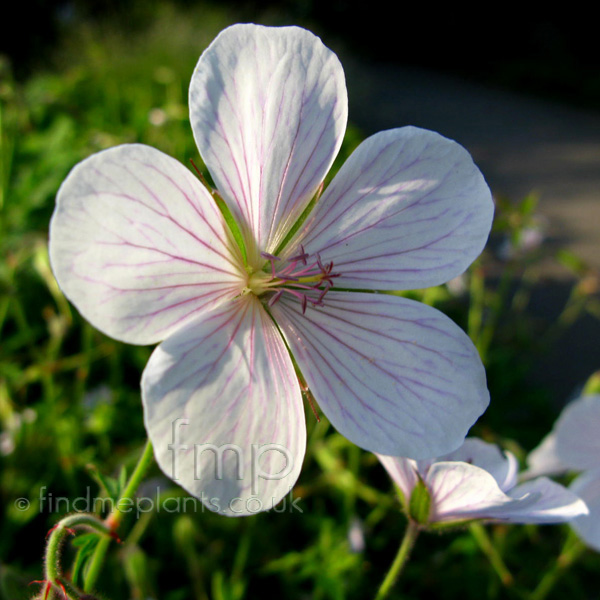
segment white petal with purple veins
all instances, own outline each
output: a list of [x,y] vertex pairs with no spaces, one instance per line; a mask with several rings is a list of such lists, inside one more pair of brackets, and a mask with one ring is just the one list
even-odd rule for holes
[[587,514],[588,510],[585,504],[573,490],[567,489],[563,486],[545,477],[540,477],[534,480],[524,483],[507,492],[510,497],[518,500],[521,504],[513,504],[507,514],[510,521],[522,523],[555,523],[567,521],[579,516]]
[[336,56],[312,33],[296,27],[271,28],[243,23],[224,30],[201,56],[190,84],[190,110],[192,127],[199,150],[219,190],[240,222],[246,225],[246,236],[254,238],[259,250],[273,253],[295,222],[325,176],[340,147],[347,121],[347,98],[343,70]]
[[160,341],[211,306],[237,294],[243,286],[241,270],[231,251],[223,219],[209,193],[188,170],[175,160],[150,147],[141,145],[124,145],[95,154],[75,167],[60,188],[50,230],[50,257],[55,275],[64,293],[93,325],[110,336],[129,343],[146,344]]
[[586,395],[572,402],[565,408],[554,427],[554,431],[556,435],[556,452],[559,459],[573,469],[581,470],[598,468],[600,457],[600,395]]
[[501,490],[504,491],[513,488],[517,481],[518,467],[518,462],[515,456],[509,452],[503,452],[497,445],[489,443],[477,438],[467,438],[462,446],[456,450],[446,455],[439,458],[439,461],[459,461],[474,465],[479,467],[490,473],[496,480]]
[[571,491],[579,496],[586,504],[589,510],[589,514],[579,517],[571,522],[570,524],[585,543],[592,548],[600,552],[600,468],[587,472],[581,475],[574,480],[570,487]]
[[395,484],[399,487],[407,501],[410,500],[411,493],[418,480],[417,473],[417,462],[412,459],[382,455],[378,453],[377,457],[385,468]]
[[493,204],[488,186],[466,150],[456,143],[433,132],[412,127],[406,127],[378,133],[364,141],[349,158],[326,190],[299,233],[295,244],[302,243],[307,253],[320,253],[323,262],[333,261],[335,269],[342,276],[335,283],[341,287],[390,290],[423,288],[443,283],[461,274],[482,251],[490,230],[493,213]]
[[517,523],[544,523],[563,522],[586,513],[585,504],[572,492],[560,485],[546,478],[540,478],[517,487],[505,493],[500,490],[496,480],[486,471],[476,466],[461,462],[440,462],[433,464],[428,473],[426,481],[434,499],[431,521],[442,521],[466,519],[475,519],[496,520]]
[[323,307],[309,307],[303,315],[301,305],[296,299],[283,297],[270,307],[306,380],[317,401],[335,428],[360,447],[385,455],[427,458],[453,450],[461,444],[468,430],[488,405],[489,399],[483,366],[475,348],[464,332],[446,316],[431,307],[396,296],[331,291],[327,294]]
[[490,516],[490,512],[511,502],[510,498],[503,493],[494,477],[482,468],[462,462],[436,462],[430,467],[425,480],[432,497],[432,507],[431,522],[468,519],[482,519]]
[[142,377],[142,394],[146,427],[159,465],[167,475],[205,503],[208,508],[230,516],[241,516],[273,508],[291,489],[299,474],[306,446],[305,418],[298,381],[288,352],[276,328],[256,298],[248,295],[215,309],[168,338],[153,353]]

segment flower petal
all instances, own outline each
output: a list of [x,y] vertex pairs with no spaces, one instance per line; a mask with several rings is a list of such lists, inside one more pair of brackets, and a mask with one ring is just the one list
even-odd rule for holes
[[573,469],[581,470],[597,468],[600,455],[600,437],[598,433],[600,429],[600,395],[585,395],[566,406],[554,427],[556,438],[556,453],[560,460]]
[[462,443],[469,428],[487,407],[489,400],[484,370],[475,347],[463,331],[441,312],[420,303],[395,296],[331,291],[327,294],[324,307],[308,308],[303,316],[299,301],[282,296],[271,309],[305,378],[317,401],[331,422],[342,434],[361,447],[380,454],[418,458],[437,456],[454,449]]
[[552,430],[533,451],[530,452],[527,458],[528,469],[520,474],[523,480],[528,479],[542,475],[557,475],[565,473],[569,470],[569,466],[563,463],[560,459],[557,453],[556,441],[556,433]]
[[147,344],[159,341],[209,307],[239,292],[242,286],[239,268],[231,252],[223,220],[210,195],[192,174],[178,162],[153,148],[141,145],[124,145],[95,154],[75,167],[60,188],[50,230],[50,255],[54,273],[64,293],[93,325],[110,336],[129,343]]
[[600,552],[600,470],[596,469],[587,472],[576,478],[570,486],[570,490],[574,493],[578,495],[587,506],[589,511],[588,515],[581,516],[573,520],[570,524],[584,542],[590,547]]
[[[512,507],[508,516],[510,521],[522,523],[555,523],[567,521],[579,516],[587,514],[588,510],[585,504],[576,493],[545,477],[540,477],[534,480],[526,482],[509,491],[508,495],[522,503],[522,507],[516,505]],[[536,498],[529,503],[525,507],[525,499]]]
[[157,462],[163,471],[212,510],[231,516],[247,515],[272,508],[290,491],[299,474],[306,446],[305,417],[298,383],[290,357],[278,331],[256,298],[249,295],[214,309],[164,341],[151,356],[142,378],[142,393],[146,428],[153,444]]
[[439,461],[459,461],[474,465],[479,467],[490,473],[496,480],[501,490],[505,491],[514,487],[517,481],[518,467],[518,462],[515,456],[511,453],[507,451],[502,451],[497,445],[485,442],[477,438],[467,438],[462,446],[456,450],[444,456],[439,458]]
[[377,457],[384,467],[394,482],[401,490],[406,500],[410,502],[411,493],[418,481],[417,472],[417,463],[412,459],[398,457],[388,456],[377,454]]
[[323,262],[333,262],[337,273],[342,273],[335,285],[351,288],[391,290],[423,288],[443,283],[461,274],[482,251],[490,230],[493,214],[493,204],[488,186],[466,150],[456,143],[433,132],[412,127],[406,127],[378,133],[365,140],[354,152],[328,187],[289,248],[292,253],[300,242],[309,254],[320,253]]
[[219,190],[240,222],[246,225],[248,238],[255,238],[259,251],[274,252],[316,191],[332,163],[342,142],[347,119],[347,97],[343,70],[336,56],[312,33],[297,27],[272,28],[249,24],[230,26],[218,36],[200,58],[190,85],[190,110],[192,127],[199,150]]
[[491,474],[477,466],[461,462],[437,462],[430,468],[426,481],[432,493],[433,505],[432,521],[444,521],[468,519],[494,520],[518,523],[551,523],[567,521],[586,512],[584,503],[575,494],[551,480],[543,478],[528,482],[510,491],[506,494],[500,490],[497,482]]
[[501,491],[495,478],[482,468],[462,462],[437,462],[432,464],[427,474],[426,481],[432,497],[432,513],[430,518],[432,522],[489,518],[490,511],[511,503],[511,499]]

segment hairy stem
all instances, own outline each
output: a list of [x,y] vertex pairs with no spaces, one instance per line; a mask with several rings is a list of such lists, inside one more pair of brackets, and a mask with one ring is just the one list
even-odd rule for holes
[[109,535],[110,531],[105,523],[93,515],[87,514],[74,514],[63,518],[50,532],[45,554],[45,586],[51,586],[51,590],[64,590],[70,598],[79,598],[84,594],[74,586],[65,584],[60,564],[60,553],[62,545],[68,535],[74,535],[74,529],[78,527],[83,527],[90,528],[102,533]]

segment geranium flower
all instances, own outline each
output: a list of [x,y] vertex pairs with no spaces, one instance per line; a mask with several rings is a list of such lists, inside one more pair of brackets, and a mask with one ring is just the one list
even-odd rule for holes
[[468,438],[460,448],[438,459],[418,460],[378,455],[379,459],[398,487],[408,516],[426,527],[436,527],[478,520],[518,523],[554,523],[566,521],[588,513],[585,504],[575,493],[544,477],[517,485],[518,464],[516,458],[509,452],[503,452],[496,446],[475,438]]
[[340,147],[347,121],[347,100],[343,70],[337,58],[314,34],[296,27],[273,28],[237,24],[223,31],[201,56],[190,84],[191,123],[197,145],[219,192],[213,195],[182,164],[146,145],[124,145],[95,154],[75,167],[60,189],[49,235],[53,270],[66,295],[92,324],[115,339],[137,344],[159,343],[142,376],[142,394],[146,427],[161,469],[213,509],[228,514],[247,514],[272,507],[289,491],[299,474],[306,443],[305,421],[297,369],[331,423],[353,442],[371,451],[424,458],[454,449],[489,402],[484,370],[472,342],[450,319],[430,307],[396,296],[368,292],[420,288],[440,284],[462,273],[483,248],[491,225],[493,206],[488,186],[466,151],[456,143],[430,131],[408,127],[377,133],[358,146],[299,227],[295,226],[318,191]]
[[582,473],[570,484],[570,489],[588,505],[589,514],[581,516],[569,523],[582,540],[591,548],[600,551],[600,439],[598,433],[600,429],[600,394],[583,395],[567,405],[556,422],[552,431],[528,457],[529,473],[538,473],[557,474],[569,471],[578,471]]

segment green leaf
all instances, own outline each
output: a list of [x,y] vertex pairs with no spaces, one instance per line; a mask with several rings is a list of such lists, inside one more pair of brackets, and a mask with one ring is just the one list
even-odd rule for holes
[[565,249],[560,249],[557,253],[556,257],[560,264],[561,264],[575,273],[575,274],[582,275],[587,271],[587,266],[585,262],[579,257],[575,254]]
[[[115,478],[104,475],[94,466],[90,470],[90,474],[109,498],[116,502],[120,495],[120,490],[122,489],[120,479],[118,480]],[[120,478],[121,478],[123,471],[121,471]]]
[[71,545],[75,547],[81,547],[86,545],[93,541],[94,546],[98,539],[98,534],[90,532],[90,533],[81,534],[71,540]]
[[93,553],[99,540],[99,536],[94,533],[79,535],[72,541],[72,545],[79,548],[73,563],[72,580],[76,585],[78,581],[82,582],[83,570],[88,559]]
[[139,546],[134,546],[129,548],[122,554],[123,558],[125,574],[130,588],[130,596],[136,598],[147,598],[156,597],[154,590],[154,578],[152,574],[152,570],[148,556]]
[[523,216],[527,216],[532,215],[535,211],[537,207],[539,199],[539,194],[532,192],[524,198],[521,202],[519,207],[519,211]]

